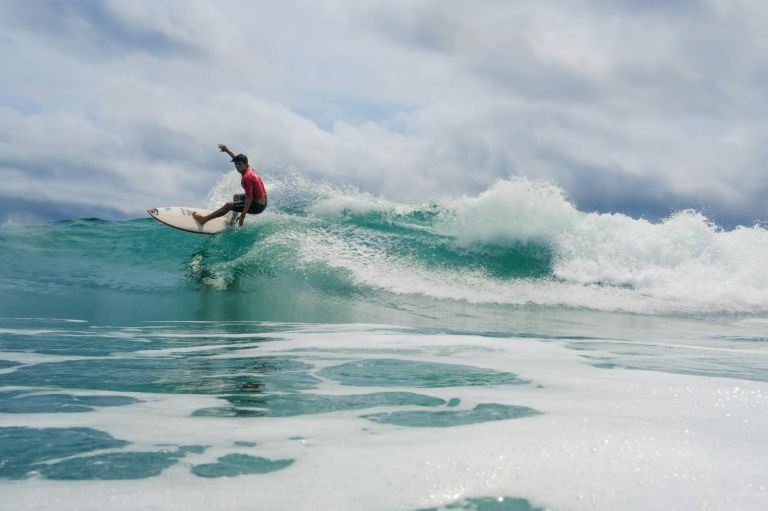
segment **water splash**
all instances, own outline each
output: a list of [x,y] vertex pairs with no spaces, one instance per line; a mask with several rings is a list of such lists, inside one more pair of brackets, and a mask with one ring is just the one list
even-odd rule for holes
[[[763,257],[768,251],[768,232],[760,226],[723,230],[696,211],[682,211],[657,224],[619,214],[580,212],[556,184],[519,178],[499,181],[478,196],[441,198],[423,203],[399,203],[352,188],[338,188],[293,172],[263,174],[271,197],[267,212],[250,219],[245,228],[208,239],[172,232],[148,220],[129,222],[76,221],[0,231],[7,253],[2,256],[10,286],[39,285],[36,279],[120,290],[171,288],[190,282],[218,291],[260,289],[262,280],[281,277],[279,292],[289,297],[298,285],[309,285],[323,293],[369,299],[386,294],[494,305],[568,307],[651,313],[685,313],[758,312],[768,310],[768,277]],[[239,175],[228,171],[212,189],[208,200],[214,207],[239,190]],[[23,259],[26,266],[13,272]]]

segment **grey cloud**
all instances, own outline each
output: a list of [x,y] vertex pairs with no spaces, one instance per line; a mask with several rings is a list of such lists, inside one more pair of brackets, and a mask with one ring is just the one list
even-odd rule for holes
[[522,44],[502,49],[496,49],[466,61],[467,70],[474,74],[485,77],[495,83],[496,87],[504,89],[504,94],[528,98],[533,101],[552,100],[569,102],[595,100],[606,90],[588,76],[546,62],[533,57],[521,41]]
[[[702,209],[727,225],[766,216],[765,117],[768,106],[768,44],[763,35],[768,8],[754,2],[683,1],[467,2],[439,1],[283,3],[91,2],[7,2],[0,10],[1,37],[17,44],[19,49],[0,51],[3,67],[24,72],[0,82],[0,98],[18,117],[0,115],[0,173],[14,177],[14,191],[35,194],[34,166],[16,154],[18,146],[32,146],[58,164],[57,170],[43,170],[71,191],[78,187],[82,205],[99,204],[104,189],[118,190],[140,215],[140,204],[172,198],[200,201],[226,165],[214,147],[222,141],[249,153],[257,164],[275,160],[332,184],[351,184],[398,201],[482,192],[497,179],[517,175],[555,180],[584,210],[619,211],[655,219],[683,207]],[[24,66],[12,66],[15,51],[30,55]]]
[[174,36],[155,27],[140,25],[122,16],[109,2],[85,0],[38,0],[31,2],[23,0],[11,0],[0,19],[5,18],[5,25],[15,29],[22,28],[52,41],[60,48],[70,47],[76,52],[88,54],[111,55],[134,51],[139,51],[162,56],[167,56],[175,54],[192,55],[200,53],[202,47],[194,44],[187,40]]
[[568,194],[580,211],[587,212],[620,213],[637,218],[644,218],[653,222],[658,222],[681,210],[693,209],[701,212],[720,226],[726,228],[733,228],[738,225],[751,225],[762,218],[768,218],[768,209],[757,211],[752,209],[725,204],[716,195],[710,196],[703,194],[694,197],[672,192],[666,187],[664,181],[655,176],[623,174],[609,168],[594,168],[574,166],[574,162],[560,163],[572,170],[569,177],[561,181],[561,185],[572,191]]
[[626,15],[660,15],[668,16],[672,15],[683,16],[699,15],[706,11],[704,3],[699,0],[595,0],[587,3],[600,8],[601,10],[613,13],[622,13]]
[[391,40],[400,44],[416,47],[425,50],[439,52],[448,52],[454,50],[458,44],[457,35],[460,30],[460,25],[444,10],[445,2],[430,1],[417,4],[383,3],[364,13],[363,18],[368,25]]
[[[53,204],[66,203],[71,211],[94,210],[108,213],[120,211],[119,219],[128,213],[135,214],[164,199],[173,202],[205,194],[211,184],[201,178],[201,163],[208,161],[214,169],[215,143],[211,142],[208,152],[189,135],[175,132],[159,124],[113,119],[108,128],[66,115],[40,114],[29,116],[0,108],[0,176],[4,184],[4,196],[15,193],[18,198],[28,198]],[[37,211],[57,212],[62,209],[51,206]]]
[[105,206],[97,206],[85,205],[75,202],[60,201],[54,202],[33,197],[23,198],[0,195],[0,226],[19,224],[37,224],[63,220],[91,218],[110,219],[127,219],[132,218],[136,215],[126,215],[123,211]]
[[[380,6],[369,12],[368,25],[393,43],[441,51],[454,59],[457,66],[470,74],[487,78],[498,85],[498,90],[525,98],[573,102],[585,99],[604,106],[632,104],[660,112],[677,111],[728,112],[722,97],[738,102],[738,94],[744,92],[740,82],[755,83],[760,69],[766,69],[765,44],[754,19],[768,21],[768,9],[759,7],[718,9],[714,2],[688,0],[674,1],[594,1],[575,2],[517,2],[513,7],[507,2],[491,2],[470,6],[457,2],[426,2],[411,10],[400,4]],[[604,69],[591,69],[590,58],[600,59]]]

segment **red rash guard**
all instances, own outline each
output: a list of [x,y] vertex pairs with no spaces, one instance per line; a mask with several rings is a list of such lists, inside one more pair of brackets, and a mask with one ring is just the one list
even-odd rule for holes
[[253,168],[249,166],[242,176],[241,185],[245,191],[246,195],[253,195],[253,200],[257,203],[264,203],[267,198],[267,194],[262,179],[255,173]]

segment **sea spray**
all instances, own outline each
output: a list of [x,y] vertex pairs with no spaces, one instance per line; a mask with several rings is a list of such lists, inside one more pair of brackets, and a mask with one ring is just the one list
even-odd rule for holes
[[[580,212],[554,185],[516,179],[501,181],[477,197],[445,198],[408,205],[300,177],[290,181],[267,175],[271,207],[239,228],[209,237],[175,231],[149,218],[125,222],[81,220],[0,230],[0,492],[8,509],[39,509],[42,501],[63,510],[159,508],[192,510],[223,506],[247,509],[539,509],[616,510],[642,502],[649,508],[762,510],[766,503],[768,371],[765,230],[755,226],[723,231],[696,212],[683,211],[658,224],[619,215]],[[238,190],[237,176],[230,172],[213,195],[224,201]]]
[[768,232],[760,227],[739,227],[732,231],[722,230],[701,214],[689,210],[680,212],[657,224],[616,214],[591,214],[583,216],[575,229],[559,236],[553,274],[562,279],[583,284],[599,284],[632,288],[640,296],[650,296],[676,304],[678,309],[709,311],[763,311],[768,305],[768,275],[765,264],[764,255],[768,249]]
[[[3,230],[4,246],[28,262],[22,270],[14,272],[15,261],[5,261],[11,286],[39,285],[39,280],[120,291],[203,287],[218,292],[236,289],[246,293],[266,287],[288,298],[311,288],[313,299],[323,303],[325,297],[365,296],[372,303],[391,303],[406,295],[418,310],[420,300],[444,300],[483,305],[585,308],[651,314],[743,312],[752,313],[768,310],[768,278],[763,257],[768,251],[768,232],[760,226],[723,230],[696,211],[681,211],[658,224],[624,215],[580,211],[554,183],[517,178],[500,181],[475,197],[440,198],[420,203],[401,203],[352,188],[338,188],[295,173],[264,174],[270,193],[270,206],[264,214],[249,218],[244,227],[211,238],[173,232],[149,219],[129,222],[79,221]],[[209,194],[215,204],[229,199],[239,186],[236,173],[228,172]],[[171,277],[178,268],[186,269],[186,276]]]
[[563,191],[553,183],[546,181],[535,181],[520,177],[497,181],[492,187],[475,197],[466,197],[444,200],[436,224],[437,230],[442,233],[454,237],[457,243],[468,246],[496,245],[530,241],[544,243],[552,243],[564,232],[573,231],[579,219],[579,213],[573,204],[568,201]]

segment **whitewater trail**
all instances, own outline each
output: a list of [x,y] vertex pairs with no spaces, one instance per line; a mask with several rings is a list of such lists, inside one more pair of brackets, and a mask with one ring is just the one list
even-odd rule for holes
[[[768,232],[758,225],[725,231],[694,210],[681,211],[658,223],[617,214],[580,212],[559,187],[550,182],[516,178],[500,181],[477,196],[440,199],[418,204],[398,203],[351,188],[336,188],[295,174],[266,182],[270,190],[270,210],[260,224],[281,224],[264,242],[281,245],[293,258],[291,266],[295,272],[307,267],[337,270],[337,276],[355,284],[399,294],[423,295],[432,298],[498,304],[560,306],[649,313],[684,313],[753,312],[768,310],[768,273],[763,255],[768,252]],[[226,174],[208,197],[213,202],[224,200],[239,186],[231,174]]]
[[[338,188],[297,175],[271,179],[266,175],[271,204],[265,213],[249,219],[244,228],[209,238],[174,232],[148,219],[124,222],[80,220],[2,230],[0,236],[8,258],[4,283],[10,289],[22,290],[41,285],[75,285],[87,289],[110,289],[115,291],[170,292],[199,284],[215,290],[259,290],[267,283],[271,290],[289,298],[310,287],[321,305],[325,296],[362,296],[372,303],[407,296],[417,309],[432,300],[520,307],[558,307],[651,314],[685,314],[760,313],[768,310],[767,231],[759,226],[722,230],[697,211],[685,210],[657,223],[624,215],[582,212],[552,183],[517,178],[499,181],[477,196],[441,198],[422,203],[395,202],[350,188]],[[211,191],[210,206],[229,199],[240,187],[235,173],[227,173]]]

